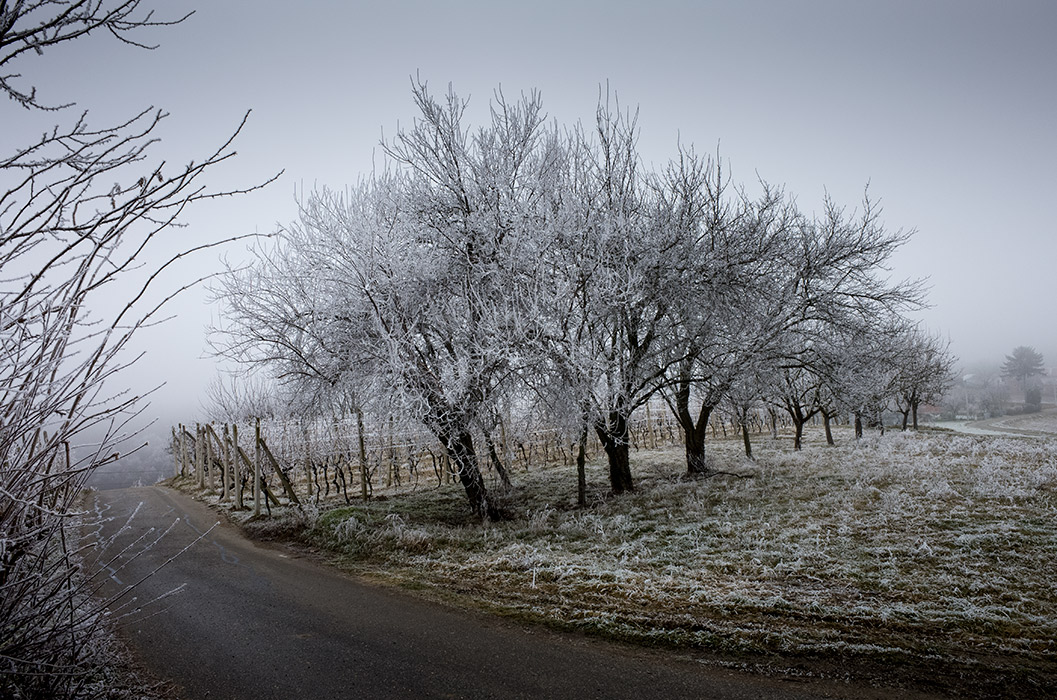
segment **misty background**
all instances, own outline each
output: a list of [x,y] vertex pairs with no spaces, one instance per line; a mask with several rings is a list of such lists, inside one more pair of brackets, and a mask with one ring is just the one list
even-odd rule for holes
[[[750,184],[759,176],[794,193],[804,212],[820,211],[825,193],[852,209],[860,203],[865,185],[882,206],[885,226],[917,232],[894,259],[893,278],[928,278],[930,307],[917,314],[927,329],[946,336],[965,373],[997,368],[1015,345],[1032,345],[1057,368],[1057,238],[1048,205],[1057,191],[1057,93],[1051,87],[1057,60],[1057,6],[1049,2],[655,2],[541,2],[508,6],[485,2],[281,3],[192,2],[177,0],[164,4],[168,18],[195,11],[184,24],[151,35],[160,48],[147,53],[100,36],[50,51],[36,61],[34,81],[46,102],[50,93],[106,123],[154,105],[169,112],[153,156],[179,166],[212,152],[234,131],[246,110],[253,110],[235,145],[239,156],[211,176],[215,188],[247,186],[284,171],[265,191],[197,206],[170,236],[172,252],[228,236],[270,232],[297,216],[296,192],[326,186],[339,189],[383,164],[378,142],[415,116],[409,87],[416,73],[439,94],[449,84],[470,99],[469,122],[479,124],[497,87],[510,97],[538,88],[548,115],[565,123],[592,120],[600,89],[609,88],[626,108],[639,109],[640,150],[647,165],[663,163],[678,142],[719,154],[737,182]],[[140,333],[136,344],[145,354],[123,377],[139,393],[158,387],[140,421],[155,421],[150,448],[121,468],[131,473],[156,461],[171,424],[203,418],[204,388],[218,375],[217,361],[209,355],[205,329],[217,314],[201,284],[169,305],[170,321]],[[221,268],[212,250],[169,272],[170,290]],[[49,127],[29,112],[3,129],[13,140]],[[224,254],[238,261],[245,246],[234,244]]]

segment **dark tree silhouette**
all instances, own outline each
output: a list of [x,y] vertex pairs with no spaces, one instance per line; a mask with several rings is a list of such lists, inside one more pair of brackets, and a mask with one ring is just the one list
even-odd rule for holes
[[1029,377],[1044,374],[1044,357],[1031,346],[1017,346],[1011,355],[1006,356],[1002,369],[1003,376],[1015,378],[1023,385]]

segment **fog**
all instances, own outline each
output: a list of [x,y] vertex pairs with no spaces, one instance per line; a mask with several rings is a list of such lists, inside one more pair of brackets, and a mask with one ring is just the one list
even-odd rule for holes
[[[88,109],[95,119],[112,121],[152,105],[170,111],[155,156],[177,165],[200,159],[228,138],[248,109],[253,113],[235,145],[240,155],[212,176],[216,187],[249,186],[283,170],[283,175],[262,192],[211,202],[190,213],[183,228],[170,232],[169,252],[233,235],[268,231],[298,215],[294,192],[324,185],[340,188],[383,164],[378,141],[414,117],[409,78],[417,74],[439,93],[447,83],[471,99],[471,113],[483,116],[496,87],[511,95],[540,89],[547,112],[561,123],[591,122],[600,90],[608,85],[624,106],[639,110],[640,150],[654,165],[665,162],[679,142],[722,155],[737,181],[751,185],[759,177],[788,188],[805,211],[819,210],[825,193],[854,209],[866,188],[883,203],[887,227],[917,230],[890,270],[894,278],[928,278],[930,307],[916,314],[929,329],[950,338],[951,350],[967,364],[998,363],[1017,345],[1032,345],[1057,367],[1057,326],[1051,322],[1057,297],[1057,235],[1048,205],[1057,189],[1057,94],[1052,88],[1057,6],[1050,2],[726,3],[536,2],[507,8],[486,2],[401,2],[340,6],[325,2],[273,3],[259,12],[237,3],[178,2],[166,2],[161,10],[171,17],[195,9],[184,25],[156,32],[159,49],[147,53],[100,36],[77,41],[33,60],[34,80],[43,98]],[[205,328],[217,314],[201,284],[169,305],[170,321],[141,333],[137,344],[145,354],[123,376],[139,393],[157,387],[144,417],[161,428],[202,417],[203,390],[219,370],[208,348]],[[175,269],[164,281],[172,289],[221,267],[212,250]],[[42,131],[51,115],[34,113],[6,127],[7,134]],[[234,243],[224,253],[237,262],[244,246]],[[128,290],[114,289],[108,297],[118,304]]]

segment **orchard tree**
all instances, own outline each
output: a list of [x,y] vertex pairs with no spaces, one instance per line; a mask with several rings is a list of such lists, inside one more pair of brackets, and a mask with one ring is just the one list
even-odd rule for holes
[[[163,273],[187,252],[158,260],[157,244],[194,202],[224,194],[205,187],[202,176],[233,155],[228,139],[220,148],[183,167],[151,160],[151,146],[158,140],[165,112],[148,108],[114,124],[95,125],[85,113],[39,92],[32,79],[32,59],[58,45],[109,37],[144,49],[145,29],[176,24],[187,18],[161,21],[139,0],[0,2],[0,92],[7,96],[7,110],[24,109],[56,125],[40,129],[36,138],[15,144],[6,118],[0,166],[0,476],[0,695],[7,697],[80,697],[110,660],[100,639],[107,602],[90,599],[98,573],[84,568],[78,500],[89,476],[102,464],[115,460],[144,397],[119,387],[120,373],[132,360],[124,353],[136,331],[154,320],[171,291],[158,291]],[[122,290],[121,302],[99,303],[103,289]]]
[[273,364],[277,376],[303,377],[332,385],[368,384],[385,389],[408,415],[423,423],[445,447],[466,492],[472,511],[483,519],[500,517],[481,476],[474,429],[489,423],[501,391],[512,381],[523,339],[532,337],[537,316],[527,302],[540,254],[538,233],[551,207],[556,134],[544,127],[541,101],[535,92],[511,104],[499,93],[493,103],[490,124],[473,132],[462,122],[466,103],[451,91],[438,101],[422,82],[414,82],[412,92],[421,117],[384,147],[392,169],[342,193],[319,190],[302,202],[299,221],[278,231],[276,243],[258,249],[249,268],[232,270],[219,294],[229,307],[217,346],[226,354],[246,363]]
[[[896,380],[899,370],[899,346],[895,341],[904,322],[898,317],[887,317],[880,312],[870,321],[834,329],[824,350],[824,417],[843,413],[851,415],[856,439],[862,438],[864,421],[880,426],[883,432],[883,415],[897,391]],[[828,444],[833,444],[827,419],[826,429]]]
[[918,430],[918,411],[921,405],[935,402],[941,399],[953,383],[955,358],[949,351],[949,343],[916,327],[903,329],[896,339],[895,359],[897,368],[894,380],[896,406],[902,417],[901,429],[906,431],[910,417],[913,429]]
[[[857,435],[863,414],[879,417],[890,396],[890,370],[883,361],[887,352],[871,343],[864,346],[854,338],[884,338],[889,321],[921,303],[921,284],[915,281],[891,282],[887,276],[889,259],[909,238],[912,232],[888,231],[881,222],[879,206],[866,194],[860,210],[849,211],[826,196],[822,215],[810,219],[803,217],[793,231],[789,263],[791,279],[787,301],[796,319],[786,340],[776,403],[789,413],[798,432],[793,443],[799,449],[802,425],[816,413],[822,413],[828,422],[837,406],[850,401],[856,415]],[[850,355],[844,349],[856,348]]]
[[684,438],[688,476],[710,476],[705,443],[710,418],[736,382],[761,361],[773,361],[790,318],[774,283],[780,276],[788,228],[797,218],[796,210],[781,192],[763,184],[763,194],[754,202],[742,193],[732,193],[729,179],[718,160],[700,160],[690,150],[671,163],[657,185],[660,213],[657,224],[670,231],[676,242],[669,264],[675,279],[670,363],[660,391],[678,421]]
[[666,231],[655,225],[650,205],[650,193],[643,180],[636,144],[636,118],[607,100],[598,105],[594,131],[575,130],[566,153],[560,216],[551,254],[547,286],[552,301],[548,315],[549,358],[574,393],[569,400],[591,424],[607,455],[611,490],[618,494],[634,489],[629,459],[629,421],[634,411],[656,393],[670,342],[670,308],[674,294],[670,269],[672,242]]

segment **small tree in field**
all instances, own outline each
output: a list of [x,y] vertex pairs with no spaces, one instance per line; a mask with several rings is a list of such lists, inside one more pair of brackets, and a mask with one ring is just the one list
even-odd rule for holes
[[953,369],[956,358],[949,352],[948,344],[937,337],[929,335],[916,328],[910,328],[900,333],[896,341],[895,359],[898,367],[895,380],[895,404],[902,417],[902,431],[908,428],[908,413],[912,418],[913,430],[918,430],[918,411],[921,405],[936,402],[947,392],[953,382]]

